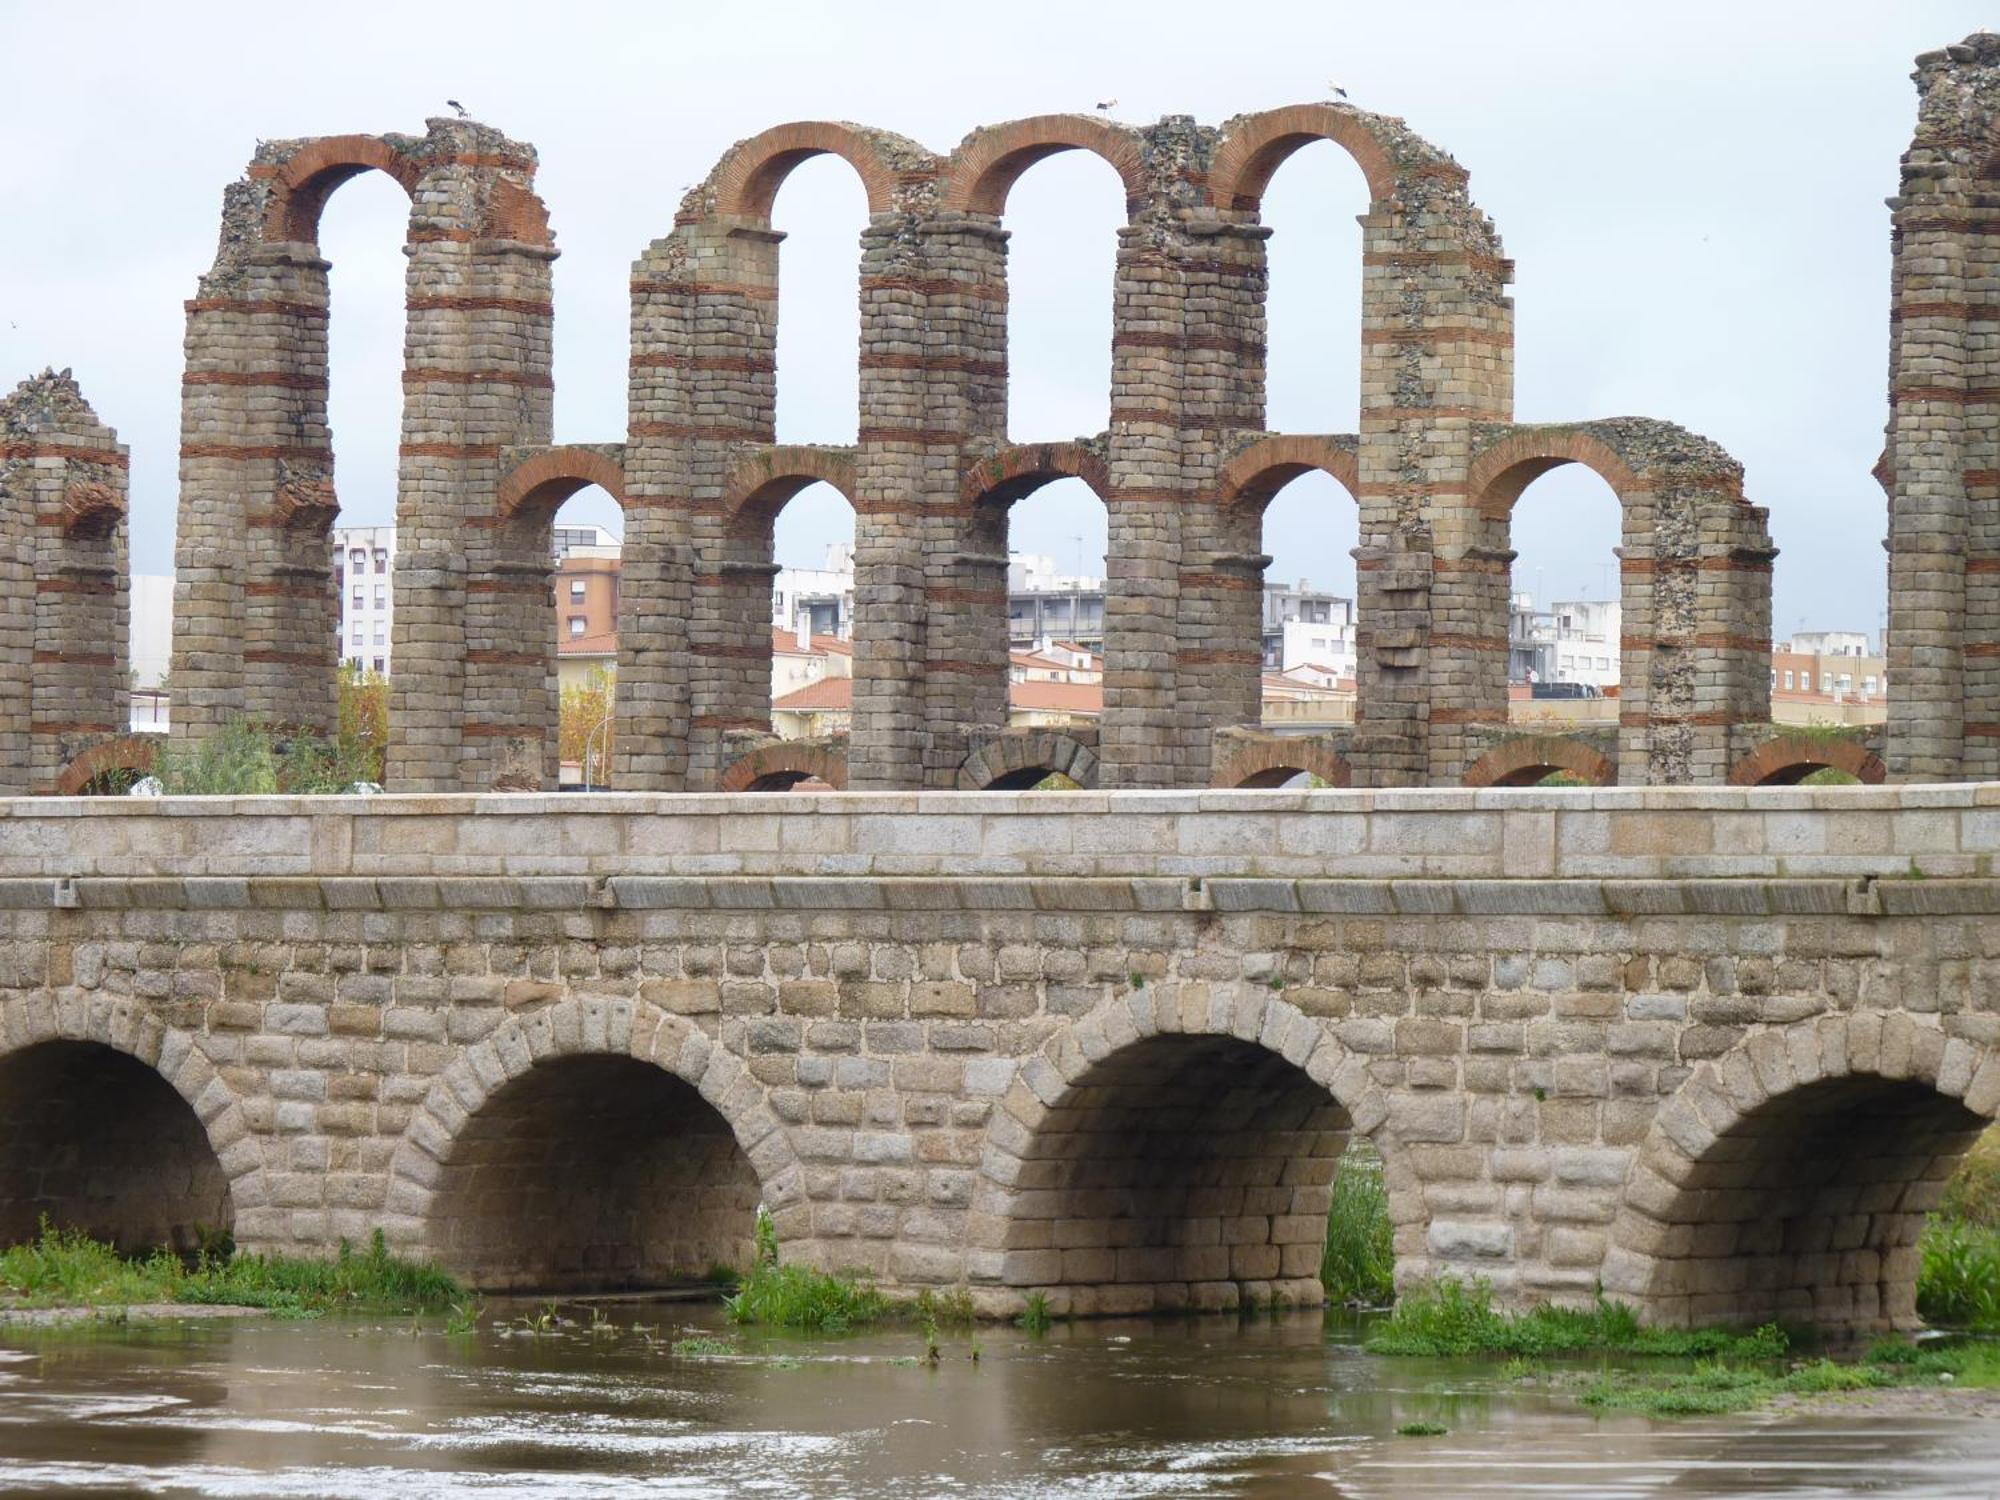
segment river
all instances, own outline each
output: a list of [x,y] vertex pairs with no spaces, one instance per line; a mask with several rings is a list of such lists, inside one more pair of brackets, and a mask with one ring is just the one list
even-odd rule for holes
[[[1361,1353],[1353,1321],[1304,1314],[1060,1325],[1038,1339],[1010,1327],[945,1333],[935,1367],[910,1329],[814,1339],[733,1331],[713,1305],[612,1300],[594,1332],[587,1306],[565,1305],[569,1325],[538,1336],[501,1328],[535,1308],[495,1303],[477,1331],[452,1336],[434,1319],[208,1320],[0,1332],[0,1493],[15,1495],[533,1497],[928,1497],[1437,1496],[2000,1495],[2000,1425],[1949,1417],[1759,1416],[1662,1422],[1594,1415],[1566,1398],[1507,1383],[1497,1365],[1378,1359]],[[672,1348],[690,1335],[727,1339],[732,1353],[700,1356]],[[1443,1436],[1397,1436],[1412,1421],[1446,1426]]]

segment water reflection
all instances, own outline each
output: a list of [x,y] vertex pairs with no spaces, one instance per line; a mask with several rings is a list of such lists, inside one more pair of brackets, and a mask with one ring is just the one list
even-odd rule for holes
[[[726,1357],[678,1358],[668,1346],[689,1325],[722,1332],[716,1309],[619,1303],[609,1307],[616,1331],[572,1327],[553,1337],[504,1336],[489,1324],[470,1337],[379,1321],[236,1321],[8,1336],[0,1344],[0,1488],[7,1493],[342,1497],[855,1495],[1081,1497],[1851,1494],[1992,1495],[2000,1469],[2000,1435],[1968,1420],[1770,1417],[1675,1423],[1595,1416],[1558,1397],[1501,1385],[1494,1367],[1369,1359],[1315,1315],[1060,1326],[1040,1341],[1005,1328],[954,1339],[933,1369],[908,1331],[815,1341],[742,1337]],[[1393,1429],[1416,1419],[1449,1427],[1444,1438],[1401,1438]]]

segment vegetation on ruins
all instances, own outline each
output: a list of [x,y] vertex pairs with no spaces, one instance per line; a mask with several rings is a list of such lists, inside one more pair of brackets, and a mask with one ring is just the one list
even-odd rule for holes
[[331,737],[304,730],[280,731],[246,718],[229,719],[212,735],[197,741],[168,740],[158,747],[152,773],[169,795],[338,794],[359,783],[380,783],[387,736],[387,679],[343,665],[338,681],[337,728]]
[[123,1256],[110,1245],[77,1231],[58,1228],[44,1219],[37,1239],[0,1251],[0,1302],[34,1307],[73,1306],[107,1308],[172,1303],[260,1308],[290,1316],[316,1316],[330,1311],[440,1312],[465,1303],[466,1290],[443,1269],[390,1254],[379,1230],[364,1251],[356,1252],[344,1241],[334,1259],[235,1254],[226,1246],[199,1254],[191,1263],[164,1249],[141,1258]]
[[1393,1300],[1393,1239],[1380,1158],[1366,1146],[1354,1146],[1346,1154],[1335,1177],[1319,1276],[1332,1303],[1377,1308]]

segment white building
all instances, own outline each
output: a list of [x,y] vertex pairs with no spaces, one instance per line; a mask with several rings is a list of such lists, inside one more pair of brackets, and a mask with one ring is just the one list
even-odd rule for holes
[[395,527],[336,527],[331,534],[333,571],[340,596],[339,658],[354,667],[385,675],[390,672],[393,610],[392,579],[395,551]]
[[130,610],[129,641],[130,663],[135,689],[156,690],[167,675],[170,666],[174,579],[173,575],[135,575],[130,580],[129,606]]
[[1812,656],[1865,657],[1872,655],[1869,638],[1865,632],[1834,630],[1796,633],[1787,645],[1779,648],[1795,655]]
[[853,547],[847,543],[832,543],[827,548],[825,566],[819,569],[782,567],[773,579],[772,624],[778,631],[797,632],[803,619],[808,634],[848,639],[852,633],[854,585]]
[[1531,594],[1517,592],[1511,601],[1509,638],[1509,681],[1535,683],[1573,683],[1603,689],[1618,685],[1621,648],[1621,607],[1616,600],[1585,600],[1555,601],[1545,610],[1537,610]]

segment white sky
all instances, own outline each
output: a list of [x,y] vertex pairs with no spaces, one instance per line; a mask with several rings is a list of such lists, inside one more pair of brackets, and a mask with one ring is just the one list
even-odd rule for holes
[[[171,569],[183,302],[212,258],[221,193],[262,137],[420,130],[449,97],[538,150],[557,239],[557,441],[615,440],[623,434],[629,264],[731,141],[791,118],[849,118],[903,132],[944,153],[973,126],[1116,99],[1122,120],[1190,112],[1205,124],[1346,87],[1357,105],[1400,116],[1460,160],[1517,265],[1517,416],[1526,422],[1630,414],[1672,419],[1718,440],[1745,463],[1750,498],[1769,507],[1779,547],[1775,628],[1880,627],[1885,503],[1871,476],[1885,417],[1889,195],[1914,119],[1911,58],[1999,18],[1974,0],[1718,4],[1154,3],[571,5],[52,5],[0,0],[0,140],[0,382],[67,365],[132,450],[134,570]],[[1109,168],[1075,153],[1034,167],[1012,197],[1013,437],[1058,438],[1101,429],[1106,415],[1112,238],[1122,210]],[[1271,189],[1271,427],[1351,432],[1356,408],[1359,171],[1324,143],[1287,163]],[[401,190],[372,175],[342,188],[327,212],[322,243],[334,265],[333,418],[344,521],[392,519],[401,327]],[[784,230],[779,438],[847,442],[854,435],[855,248],[864,202],[847,167],[822,158],[796,172],[775,208]],[[1605,593],[1617,522],[1608,490],[1574,467],[1532,486],[1516,513],[1517,585],[1554,598]],[[1266,529],[1274,576],[1351,589],[1354,507],[1331,481],[1303,479],[1279,496]],[[1062,484],[1018,508],[1013,545],[1098,572],[1104,519],[1090,493]],[[839,499],[812,490],[780,520],[780,558],[808,564],[852,523]],[[614,524],[616,507],[587,493],[564,513]]]

